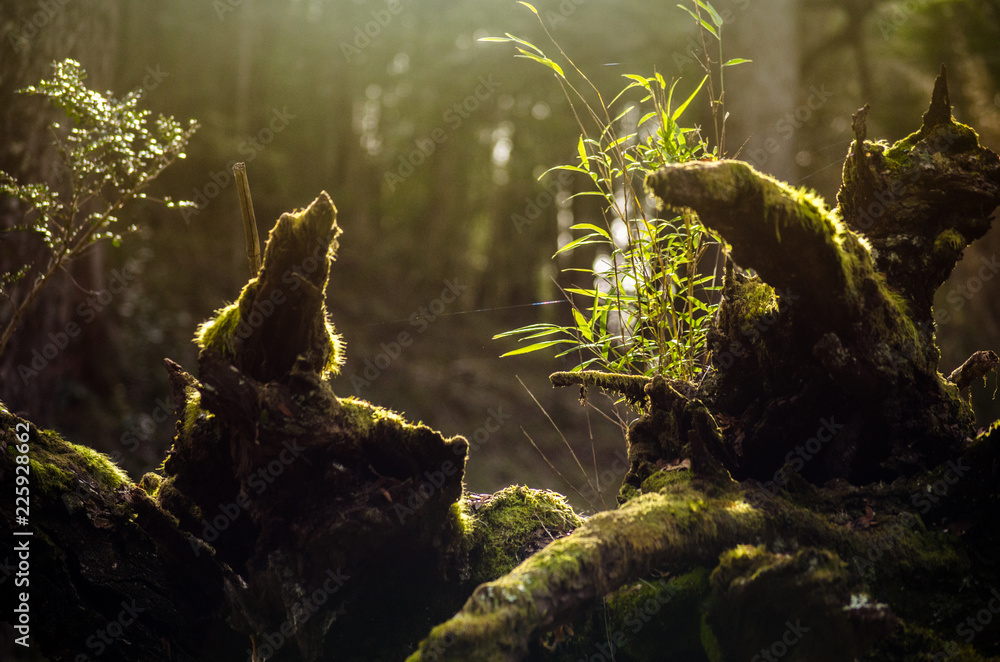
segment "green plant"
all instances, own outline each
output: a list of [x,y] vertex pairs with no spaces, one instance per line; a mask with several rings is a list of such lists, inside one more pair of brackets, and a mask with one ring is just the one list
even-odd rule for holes
[[[667,82],[658,72],[652,76],[624,75],[629,84],[609,103],[553,38],[539,16],[543,29],[578,84],[574,84],[564,67],[534,45],[511,34],[485,41],[514,43],[520,56],[551,67],[565,94],[582,133],[577,146],[579,163],[550,168],[579,173],[589,179],[589,188],[575,195],[596,195],[604,200],[603,226],[585,222],[571,226],[582,234],[558,249],[556,256],[586,245],[595,247],[598,257],[592,267],[565,269],[587,275],[587,285],[565,288],[573,315],[573,324],[536,323],[499,334],[495,338],[516,337],[532,343],[503,354],[508,357],[558,346],[561,356],[577,353],[581,360],[574,370],[595,369],[621,374],[662,375],[690,381],[703,371],[708,357],[706,335],[718,304],[717,268],[702,264],[712,246],[725,246],[690,212],[662,219],[644,191],[645,176],[667,164],[723,157],[725,123],[722,69],[748,61],[739,59],[721,62],[721,17],[707,1],[694,0],[691,8],[681,6],[699,22],[704,46],[707,34],[719,42],[719,59],[714,68],[706,45],[703,62],[706,72],[700,83],[675,107],[673,98],[680,81]],[[711,149],[698,127],[683,127],[678,123],[687,109],[708,83],[717,144]],[[643,97],[638,102],[631,100],[636,91]],[[719,81],[719,96],[715,96],[715,78]],[[520,2],[537,15],[534,6]]]
[[[39,264],[25,264],[0,276],[0,295],[10,309],[4,313],[0,345],[1,356],[19,323],[46,283],[56,274],[98,241],[110,238],[117,246],[123,234],[135,230],[134,226],[121,227],[117,214],[130,202],[146,197],[142,190],[177,158],[184,158],[184,149],[198,125],[192,119],[186,128],[171,117],[158,116],[155,122],[150,122],[150,111],[138,109],[142,90],[132,91],[120,99],[88,89],[85,84],[86,73],[78,62],[68,59],[53,64],[53,77],[20,91],[45,97],[64,112],[75,125],[66,130],[55,122],[51,127],[60,158],[60,191],[46,183],[22,183],[0,170],[0,193],[23,201],[28,206],[23,223],[1,231],[31,233],[41,238],[49,255]],[[165,201],[168,206],[186,206],[192,203]]]

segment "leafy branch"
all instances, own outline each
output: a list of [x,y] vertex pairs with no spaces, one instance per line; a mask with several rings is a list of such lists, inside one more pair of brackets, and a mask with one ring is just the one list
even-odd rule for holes
[[[4,352],[18,325],[48,281],[97,242],[109,239],[117,246],[123,234],[136,230],[134,226],[122,226],[117,216],[125,206],[138,199],[145,199],[144,188],[177,158],[184,158],[184,149],[197,127],[193,119],[185,126],[170,117],[159,116],[152,121],[150,111],[139,108],[142,90],[132,91],[120,99],[88,89],[85,84],[86,73],[78,62],[68,59],[53,64],[53,77],[25,89],[21,93],[43,96],[64,112],[73,125],[66,130],[55,122],[51,127],[60,159],[59,171],[67,181],[59,193],[47,183],[22,183],[0,170],[0,193],[23,201],[28,208],[22,222],[2,231],[34,234],[43,241],[49,255],[38,265],[25,264],[0,275],[0,298],[7,309],[0,338],[0,356]],[[191,206],[186,202],[173,202],[168,198],[162,201],[169,207]]]

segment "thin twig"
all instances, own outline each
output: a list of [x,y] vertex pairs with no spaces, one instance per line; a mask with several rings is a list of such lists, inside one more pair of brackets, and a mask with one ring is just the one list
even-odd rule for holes
[[246,171],[246,166],[244,162],[239,162],[233,165],[233,170],[240,204],[242,217],[244,225],[248,259],[251,276],[256,276],[261,267],[260,247],[258,233]]

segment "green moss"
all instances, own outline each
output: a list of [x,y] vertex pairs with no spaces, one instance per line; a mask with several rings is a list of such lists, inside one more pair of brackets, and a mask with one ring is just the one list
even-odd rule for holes
[[737,327],[741,330],[751,328],[759,320],[770,314],[774,314],[778,308],[778,304],[774,289],[756,277],[733,282],[733,294],[731,298],[727,298],[727,311],[736,317]]
[[936,252],[948,251],[946,252],[957,252],[963,250],[966,244],[964,237],[955,228],[950,228],[937,236],[935,240],[933,250]]
[[29,464],[33,484],[43,493],[52,493],[72,489],[74,473],[67,471],[52,463],[43,463],[31,458]]
[[[919,159],[926,158],[917,147],[923,140],[930,138],[931,148],[940,149],[947,145],[954,151],[958,152],[976,149],[980,147],[979,136],[974,129],[964,124],[952,120],[949,124],[940,125],[929,129],[922,127],[918,130],[901,139],[884,151],[885,161],[889,167],[897,169],[910,169]],[[870,150],[874,147],[874,143],[865,142],[865,146]],[[940,138],[941,146],[935,144],[935,138]]]
[[703,647],[698,634],[702,611],[701,604],[707,595],[709,586],[709,570],[700,567],[674,578],[656,577],[627,584],[607,597],[600,617],[603,624],[603,638],[616,643],[634,660],[662,660],[664,650],[669,648],[670,652],[679,659],[697,658]]
[[140,481],[140,485],[147,494],[151,497],[155,497],[159,489],[163,479],[162,476],[152,472],[148,472],[143,475]]
[[725,658],[718,639],[715,635],[707,621],[707,614],[702,613],[700,620],[699,634],[703,651],[710,662],[725,662]]
[[208,350],[216,352],[230,360],[234,359],[236,352],[236,331],[241,318],[240,311],[240,303],[246,295],[251,301],[256,289],[258,280],[254,277],[244,288],[238,301],[228,305],[216,311],[214,317],[199,325],[195,337],[195,342],[201,350]]
[[360,436],[367,436],[371,433],[379,421],[386,421],[400,427],[416,427],[408,422],[398,413],[352,396],[340,399],[341,413],[346,419],[346,425],[350,428],[356,430]]
[[71,461],[79,467],[83,467],[87,473],[98,480],[101,484],[110,489],[117,489],[123,486],[132,484],[127,474],[121,469],[107,456],[86,446],[65,442],[67,446],[77,455]]
[[211,419],[214,415],[207,411],[201,408],[201,393],[194,388],[187,388],[187,399],[185,405],[182,429],[185,436],[191,436],[194,432],[195,427],[199,420],[206,420]]
[[668,470],[660,469],[644,480],[641,486],[641,493],[659,492],[667,487],[690,482],[692,475],[691,471],[683,469]]
[[[478,583],[495,579],[509,572],[527,556],[526,547],[542,546],[551,540],[544,530],[563,532],[578,527],[583,521],[571,508],[562,495],[546,490],[534,490],[521,486],[511,486],[495,494],[474,516],[474,524],[471,534],[471,548],[478,549],[472,561],[473,580]],[[531,535],[540,533],[535,545],[529,545]],[[536,550],[529,548],[528,553]]]
[[[130,477],[107,456],[91,448],[65,441],[58,433],[48,430],[39,430],[31,425],[29,463],[34,494],[55,497],[58,493],[73,489],[77,476],[85,476],[96,481],[100,486],[112,490],[131,484]],[[12,457],[17,455],[14,443],[7,446],[7,454]],[[20,420],[10,416],[12,429]]]
[[890,635],[869,648],[860,659],[863,662],[901,662],[946,660],[950,662],[982,662],[986,659],[976,652],[971,646],[944,639],[932,631],[904,621],[893,630]]

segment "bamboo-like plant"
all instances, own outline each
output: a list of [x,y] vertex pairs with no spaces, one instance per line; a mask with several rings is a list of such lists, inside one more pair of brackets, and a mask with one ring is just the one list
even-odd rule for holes
[[[720,158],[724,155],[725,120],[722,69],[748,61],[739,58],[722,63],[721,17],[708,1],[694,0],[691,8],[681,6],[695,18],[702,31],[704,78],[675,106],[679,80],[668,81],[659,73],[649,76],[626,74],[627,86],[609,102],[552,37],[539,15],[539,21],[566,68],[533,44],[512,34],[483,40],[515,44],[519,57],[528,58],[552,69],[567,98],[582,133],[577,145],[578,162],[549,169],[581,173],[590,186],[575,196],[596,195],[604,200],[603,224],[577,223],[570,228],[582,233],[558,249],[556,256],[583,246],[595,246],[603,264],[569,270],[585,274],[587,283],[565,289],[573,317],[572,324],[536,323],[498,334],[495,338],[515,337],[531,343],[503,354],[509,356],[557,347],[561,356],[575,354],[581,358],[573,370],[595,369],[621,374],[656,375],[692,381],[704,370],[708,360],[707,332],[718,305],[720,285],[713,265],[706,271],[703,262],[713,246],[725,247],[691,211],[663,219],[644,189],[645,176],[666,164]],[[707,86],[715,128],[715,146],[711,148],[698,127],[682,127],[682,116]],[[705,40],[713,37],[719,44],[719,61],[711,61]],[[634,90],[643,95],[638,104],[627,99]],[[519,2],[537,15],[538,11],[526,2]],[[714,95],[716,78],[720,94]]]

